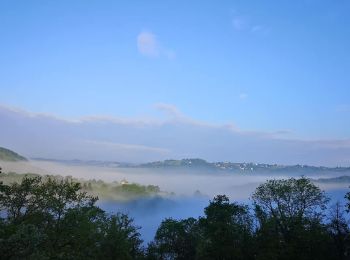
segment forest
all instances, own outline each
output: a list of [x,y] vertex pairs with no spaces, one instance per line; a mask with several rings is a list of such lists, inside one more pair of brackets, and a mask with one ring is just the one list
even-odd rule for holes
[[267,181],[259,186],[251,196],[251,206],[230,201],[226,195],[216,195],[204,209],[204,215],[198,218],[178,219],[167,218],[161,222],[153,240],[147,244],[143,243],[139,231],[141,227],[137,226],[129,216],[121,213],[111,214],[104,211],[96,205],[98,198],[87,193],[80,182],[69,178],[61,179],[37,176],[25,176],[20,182],[0,183],[0,250],[2,259],[348,259],[350,230],[347,219],[350,206],[350,192],[345,194],[344,201],[331,205],[325,193],[308,179],[304,177],[297,179],[293,178]]
[[[97,179],[88,180],[80,178],[75,178],[71,176],[51,175],[45,175],[40,177],[44,182],[49,179],[59,181],[57,182],[64,181],[79,183],[81,186],[81,191],[85,191],[88,195],[97,196],[101,199],[107,200],[122,201],[130,200],[140,198],[149,197],[168,194],[167,192],[161,191],[159,187],[155,185],[143,185],[136,183],[129,182],[124,179],[119,182],[115,181],[111,182],[106,182],[102,180],[95,180]],[[5,184],[18,183],[22,181],[26,177],[35,178],[40,176],[39,174],[33,173],[20,174],[15,172],[9,172],[7,173],[0,173],[0,180]]]

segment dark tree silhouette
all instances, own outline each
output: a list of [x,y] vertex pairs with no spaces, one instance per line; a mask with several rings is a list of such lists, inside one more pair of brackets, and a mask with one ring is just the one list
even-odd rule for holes
[[0,230],[0,245],[1,259],[123,259],[138,259],[142,254],[140,235],[137,228],[133,225],[132,220],[125,215],[119,214],[110,216],[95,205],[97,198],[92,197],[81,191],[80,183],[74,183],[68,179],[59,181],[54,179],[48,179],[43,181],[41,177],[24,178],[20,184],[14,183],[10,185],[0,184],[0,207],[1,213]]

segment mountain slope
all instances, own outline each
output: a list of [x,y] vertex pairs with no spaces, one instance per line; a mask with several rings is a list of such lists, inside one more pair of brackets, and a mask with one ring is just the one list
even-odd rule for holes
[[0,161],[26,161],[28,160],[24,157],[18,154],[17,153],[5,148],[1,147],[0,148]]

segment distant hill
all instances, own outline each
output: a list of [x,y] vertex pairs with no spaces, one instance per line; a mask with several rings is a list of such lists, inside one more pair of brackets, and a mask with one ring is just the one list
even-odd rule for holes
[[350,175],[350,167],[326,167],[322,166],[296,165],[285,165],[271,164],[257,163],[235,162],[209,162],[202,159],[192,158],[177,160],[168,160],[137,164],[108,161],[94,161],[72,160],[60,160],[37,158],[32,158],[35,160],[39,160],[50,161],[72,165],[86,165],[119,168],[140,168],[168,170],[195,170],[211,172],[241,173],[244,174],[256,174],[279,175],[297,176],[304,175],[308,176],[313,175],[325,175],[329,174],[344,175]]
[[1,147],[0,148],[0,161],[26,161],[28,160],[24,157],[20,155],[15,152],[5,148]]
[[340,177],[330,178],[320,178],[316,180],[314,180],[314,182],[319,183],[326,183],[324,184],[331,183],[342,183],[342,184],[346,183],[350,183],[350,176],[338,176]]
[[221,171],[228,172],[253,173],[263,173],[271,175],[276,174],[292,174],[302,175],[336,173],[350,174],[350,167],[331,167],[300,165],[282,165],[272,164],[250,163],[217,162],[208,162],[204,160],[200,159],[184,159],[180,160],[169,160],[153,162],[137,165],[133,167],[150,168],[182,168],[203,169]]
[[138,165],[138,167],[151,168],[160,168],[175,167],[204,168],[210,168],[214,169],[216,168],[214,164],[208,162],[202,159],[183,159],[181,160],[169,160],[152,162]]

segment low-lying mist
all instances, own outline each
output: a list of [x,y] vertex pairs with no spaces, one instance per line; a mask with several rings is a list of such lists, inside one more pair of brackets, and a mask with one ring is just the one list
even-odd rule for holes
[[[208,204],[210,199],[219,194],[226,194],[233,201],[237,201],[250,204],[249,198],[257,186],[268,179],[277,178],[289,178],[291,174],[287,175],[271,176],[256,174],[247,174],[247,175],[199,170],[176,170],[140,168],[121,168],[78,165],[71,165],[62,163],[46,161],[33,160],[28,162],[1,162],[2,172],[31,173],[36,173],[42,175],[52,175],[71,176],[78,179],[90,180],[94,179],[106,182],[117,182],[126,181],[143,185],[154,185],[159,186],[160,190],[164,191],[164,195],[151,196],[127,200],[122,200],[100,199],[98,205],[108,212],[115,212],[120,211],[128,214],[134,218],[136,225],[143,227],[140,231],[145,242],[150,241],[153,237],[157,228],[162,220],[169,217],[177,219],[192,217],[197,217],[203,214],[203,210]],[[323,190],[325,190],[334,201],[342,199],[347,191],[349,183],[343,182],[319,182],[315,183]],[[329,177],[339,177],[337,176],[322,176],[322,178]],[[311,176],[316,180],[318,176]]]

